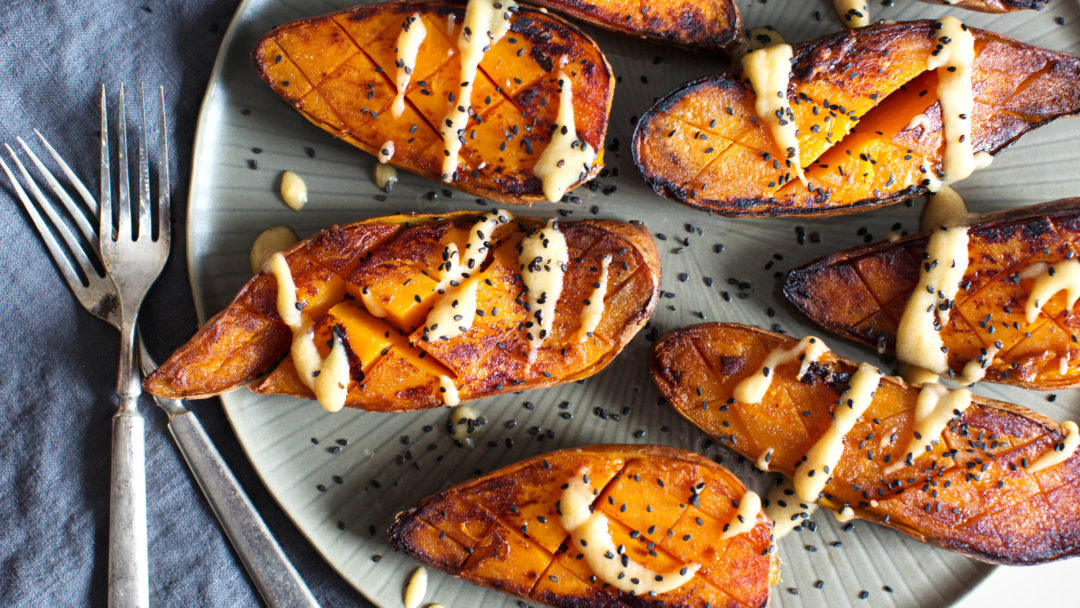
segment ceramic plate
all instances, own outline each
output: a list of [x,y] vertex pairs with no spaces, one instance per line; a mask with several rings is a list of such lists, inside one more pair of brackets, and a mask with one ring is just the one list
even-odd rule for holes
[[[350,411],[328,414],[313,402],[263,397],[240,391],[224,396],[225,410],[251,462],[280,504],[332,567],[379,607],[400,606],[403,584],[417,564],[391,551],[383,533],[395,514],[441,488],[529,456],[563,447],[612,442],[666,444],[696,450],[721,462],[759,492],[771,480],[741,458],[711,442],[659,399],[647,373],[648,331],[643,331],[606,370],[585,382],[475,402],[487,421],[472,449],[455,446],[445,432],[446,410],[391,415]],[[389,196],[381,197],[373,182],[374,159],[310,125],[256,77],[248,56],[257,38],[277,24],[346,7],[350,0],[247,0],[241,4],[222,46],[199,119],[189,212],[189,263],[196,304],[201,320],[225,306],[250,275],[248,253],[255,235],[273,224],[288,224],[305,236],[331,224],[394,213],[481,209],[484,202],[407,173]],[[643,220],[660,241],[665,294],[648,329],[662,332],[701,320],[741,322],[801,334],[817,331],[784,303],[778,293],[779,276],[789,268],[834,251],[916,226],[918,209],[900,205],[863,214],[823,220],[731,219],[713,217],[655,196],[640,179],[628,150],[634,121],[657,98],[687,80],[723,68],[719,58],[688,53],[585,27],[607,54],[618,78],[602,178],[574,192],[580,204],[540,204],[525,212],[541,216],[564,214],[570,220],[594,217]],[[929,548],[891,530],[858,521],[848,532],[827,513],[817,514],[817,530],[792,534],[780,542],[783,581],[774,594],[775,606],[947,606],[984,578],[993,568],[946,551]],[[1071,186],[1080,165],[1080,119],[1064,119],[1029,135],[959,187],[974,211],[987,211],[1078,194]],[[1080,52],[1080,4],[1057,0],[1046,11],[993,16],[948,9],[911,0],[897,0],[891,9],[874,0],[874,18],[906,20],[956,14],[967,22],[1052,49]],[[771,25],[793,43],[833,32],[842,26],[824,0],[739,1],[748,27]],[[433,572],[427,599],[451,606],[514,606],[518,600]],[[977,392],[1021,403],[1061,420],[1078,401],[1071,394],[1051,403],[1043,393],[979,386]],[[274,190],[280,172],[296,170],[309,184],[311,202],[299,213],[286,208]],[[870,352],[835,339],[829,343],[846,356],[875,360]]]

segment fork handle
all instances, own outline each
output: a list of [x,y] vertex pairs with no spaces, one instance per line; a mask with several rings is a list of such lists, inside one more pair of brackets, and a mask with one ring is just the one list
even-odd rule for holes
[[108,604],[110,608],[144,608],[149,606],[144,441],[144,422],[136,407],[137,396],[122,396],[120,405],[112,421],[112,445],[110,502]]
[[295,568],[289,561],[208,436],[194,413],[185,409],[181,412],[171,416],[168,426],[178,446],[211,507],[263,599],[270,608],[318,608],[318,603]]

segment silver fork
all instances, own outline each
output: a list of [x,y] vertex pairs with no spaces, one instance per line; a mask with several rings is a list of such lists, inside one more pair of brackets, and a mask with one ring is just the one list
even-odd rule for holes
[[[182,401],[156,399],[156,403],[169,417],[169,429],[206,498],[266,603],[273,608],[290,606],[317,607],[317,602],[270,532],[195,416]],[[85,205],[82,210],[30,147],[19,137],[17,142],[62,206],[85,240],[81,242],[60,217],[57,204],[45,196],[14,150],[5,144],[13,163],[26,185],[25,190],[9,166],[0,158],[0,166],[55,262],[56,266],[81,304],[92,314],[119,330],[121,319],[117,289],[111,279],[101,271],[100,257],[97,252],[98,232],[94,225],[98,211],[97,202],[70,167],[42,135],[35,129],[35,135]],[[139,338],[140,358],[143,371],[147,373],[155,367],[140,334]],[[27,190],[49,219],[45,220],[31,202]],[[53,235],[60,234],[63,245]]]
[[118,408],[113,420],[110,501],[109,556],[109,605],[115,607],[148,606],[148,568],[146,518],[144,435],[144,422],[136,407],[141,393],[141,375],[134,363],[134,341],[138,314],[145,295],[163,268],[170,249],[168,157],[163,93],[161,99],[161,132],[159,150],[157,208],[157,235],[154,235],[149,182],[149,163],[147,158],[145,108],[141,89],[139,100],[138,158],[139,192],[136,216],[132,218],[124,89],[122,85],[119,94],[118,125],[118,197],[114,227],[106,98],[104,86],[101,97],[101,190],[99,214],[99,249],[105,268],[116,287],[119,298],[121,343],[117,386]]

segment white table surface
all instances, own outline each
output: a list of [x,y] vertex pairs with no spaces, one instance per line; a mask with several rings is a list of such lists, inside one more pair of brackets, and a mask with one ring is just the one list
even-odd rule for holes
[[1075,588],[1076,579],[1080,574],[1080,559],[1069,559],[1045,565],[1024,567],[1000,567],[980,585],[956,604],[956,608],[988,608],[1000,606],[1014,606],[1022,608],[1035,605],[1050,607],[1080,606],[1080,597]]

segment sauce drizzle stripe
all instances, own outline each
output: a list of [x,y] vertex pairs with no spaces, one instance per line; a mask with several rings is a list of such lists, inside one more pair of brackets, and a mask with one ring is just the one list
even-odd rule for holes
[[1027,472],[1034,473],[1063,462],[1070,458],[1080,445],[1080,430],[1075,422],[1071,421],[1067,421],[1062,424],[1065,431],[1065,437],[1063,442],[1057,444],[1049,451],[1040,456],[1037,460],[1028,467]]
[[316,398],[325,409],[332,412],[340,410],[346,402],[347,388],[351,380],[349,360],[338,331],[333,331],[333,340],[331,351],[325,359],[320,356],[316,347],[312,322],[303,318],[296,295],[296,287],[286,257],[280,252],[273,255],[268,264],[268,269],[276,278],[278,290],[277,301],[278,314],[292,332],[293,336],[290,352],[298,375],[302,383],[315,393]]
[[897,331],[896,353],[899,360],[922,367],[939,375],[948,374],[948,365],[942,339],[938,332],[947,322],[969,262],[968,249],[968,228],[942,226],[932,234],[928,242],[920,274],[919,282],[905,306]]
[[770,351],[762,364],[755,373],[739,382],[733,392],[733,397],[738,401],[744,403],[758,403],[763,399],[771,385],[773,372],[780,366],[798,359],[801,363],[797,378],[802,378],[809,370],[810,365],[817,361],[828,349],[824,342],[819,338],[811,336],[806,336],[796,346],[786,350],[778,347]]
[[801,166],[797,129],[795,118],[788,99],[793,49],[789,44],[780,44],[750,52],[742,59],[742,66],[756,96],[755,111],[759,119],[768,126],[782,159],[786,161],[788,169],[804,184],[808,183]]
[[665,573],[657,573],[635,562],[615,546],[610,534],[607,517],[599,511],[591,509],[595,492],[588,483],[588,470],[583,466],[567,483],[559,502],[560,522],[565,530],[570,534],[575,548],[584,555],[584,559],[597,578],[626,593],[637,595],[658,594],[674,590],[691,581],[701,565],[693,563]]
[[833,470],[843,455],[845,434],[849,433],[861,416],[871,404],[882,377],[880,370],[863,362],[850,380],[848,389],[844,392],[833,412],[832,424],[807,453],[805,460],[795,467],[794,486],[799,497],[808,501],[815,501],[826,486]]

